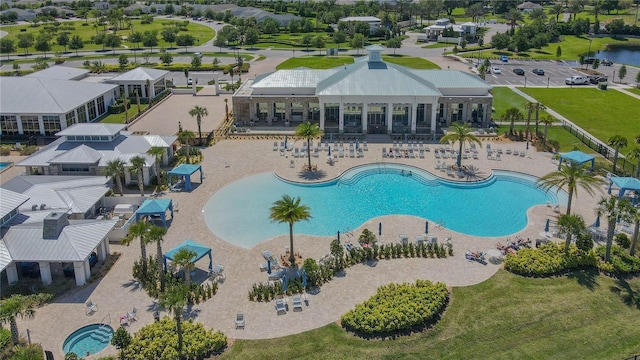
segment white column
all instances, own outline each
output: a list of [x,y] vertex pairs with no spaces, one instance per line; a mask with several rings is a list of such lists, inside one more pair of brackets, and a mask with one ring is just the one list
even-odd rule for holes
[[484,104],[483,107],[484,116],[483,117],[483,126],[489,125],[488,124],[491,122],[492,118],[491,120],[492,111],[491,113],[489,104]]
[[77,286],[81,286],[85,284],[86,284],[86,280],[84,266],[84,262],[79,262],[75,261],[77,262],[73,262],[74,267],[74,271],[76,283]]
[[435,141],[435,134],[437,127],[437,117],[439,108],[439,104],[437,102],[433,104],[432,105],[431,124],[431,132],[433,135]]
[[128,98],[129,96],[128,85],[126,84],[124,84],[124,96]]
[[411,119],[410,117],[411,125],[411,134],[416,134],[417,120],[417,104],[415,100],[414,101],[411,106],[412,106],[411,113]]
[[97,250],[98,259],[102,261],[103,260],[105,260],[106,256],[105,250],[104,246],[105,240],[104,240],[98,245]]
[[18,277],[16,264],[12,262],[12,264],[7,266],[5,270],[6,270],[7,279],[10,286],[18,282]]
[[363,103],[362,106],[362,116],[361,114],[362,120],[362,132],[363,134],[367,134],[368,130],[368,123],[367,119],[368,109],[368,103]]
[[87,279],[88,280],[91,276],[91,272],[89,263],[88,259],[83,262],[84,271],[85,275],[85,279]]
[[219,76],[216,72],[214,75],[214,79],[215,87],[216,96],[219,95]]
[[272,125],[272,123],[274,115],[275,107],[275,103],[273,102],[268,102],[267,105],[268,106],[267,113],[267,119],[268,125]]
[[344,133],[344,104],[342,100],[342,98],[339,104],[339,132],[340,134]]
[[392,121],[393,105],[392,103],[388,103],[387,106],[386,113],[387,129],[387,133],[390,134],[392,133],[393,127]]
[[23,128],[21,120],[21,116],[18,115],[16,116],[17,126],[19,134],[24,134]]
[[302,120],[305,122],[309,120],[308,116],[309,108],[309,103],[306,101],[302,103],[302,112],[303,110]]
[[51,284],[52,280],[51,270],[50,267],[50,263],[48,262],[39,262],[39,265],[41,277],[43,284],[47,285]]
[[43,118],[42,116],[38,116],[38,118],[39,130],[41,135],[45,135],[44,126]]
[[320,128],[324,131],[325,127],[325,105],[323,102],[319,102],[319,119],[320,125],[319,123]]

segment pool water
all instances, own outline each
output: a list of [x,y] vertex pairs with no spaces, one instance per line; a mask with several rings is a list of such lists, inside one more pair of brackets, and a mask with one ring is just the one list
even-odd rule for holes
[[108,346],[114,333],[114,331],[112,327],[106,324],[92,324],[80,328],[67,337],[63,344],[63,353],[75,352],[80,357],[85,357],[87,353],[94,355]]
[[6,168],[12,163],[8,162],[0,162],[0,171],[1,171]]
[[301,203],[310,207],[312,219],[294,224],[294,232],[328,237],[346,229],[354,229],[372,218],[393,214],[418,216],[444,226],[454,231],[476,236],[494,237],[510,235],[523,229],[527,223],[526,211],[533,206],[546,203],[565,204],[567,200],[565,192],[546,192],[535,187],[536,178],[525,174],[501,171],[496,171],[488,180],[467,183],[449,181],[437,178],[424,170],[397,164],[371,164],[353,168],[337,179],[319,184],[302,184],[287,182],[270,173],[266,173],[248,177],[227,185],[214,194],[203,209],[205,220],[211,231],[224,240],[241,247],[250,248],[262,241],[272,237],[288,233],[288,224],[273,223],[269,218],[269,208],[285,194],[301,198]]

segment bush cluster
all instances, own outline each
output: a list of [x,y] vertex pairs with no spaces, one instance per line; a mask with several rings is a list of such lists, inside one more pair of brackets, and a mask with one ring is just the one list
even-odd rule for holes
[[517,255],[507,255],[505,262],[505,269],[516,274],[535,277],[540,276],[548,276],[564,272],[568,270],[586,266],[596,267],[598,264],[598,259],[593,251],[584,251],[571,244],[568,255],[564,255],[564,245],[552,243],[548,243],[536,249],[525,248],[518,251]]
[[384,334],[406,329],[424,324],[435,319],[447,303],[450,294],[445,284],[439,282],[435,284],[427,280],[417,280],[415,284],[406,283],[385,285],[378,288],[376,295],[363,303],[356,305],[355,309],[350,311],[341,317],[342,326],[349,330],[369,334]]
[[[640,273],[640,258],[633,256],[631,256],[620,247],[621,246],[612,245],[611,252],[611,258],[609,263],[600,262],[599,266],[600,270],[607,273],[624,274],[635,274]],[[596,249],[597,255],[602,259],[604,259],[606,250],[606,246],[601,246]]]

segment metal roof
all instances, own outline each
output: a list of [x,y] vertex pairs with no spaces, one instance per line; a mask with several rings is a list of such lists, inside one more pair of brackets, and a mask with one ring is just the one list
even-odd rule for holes
[[86,76],[89,72],[89,70],[59,65],[56,65],[43,70],[38,71],[24,76],[26,77],[37,78],[41,78],[63,80],[74,80]]
[[351,21],[358,22],[380,22],[381,20],[382,19],[372,16],[349,16],[351,17],[347,17],[339,19],[339,21],[347,22]]
[[169,71],[163,70],[146,68],[142,67],[138,67],[134,69],[110,79],[109,82],[132,81],[145,81],[147,80],[151,81],[155,81],[169,74]]
[[255,89],[268,88],[316,88],[317,84],[340,70],[336,68],[334,69],[321,70],[307,69],[302,69],[280,70],[255,81],[251,87]]
[[0,108],[2,113],[9,114],[65,114],[88,102],[117,88],[115,84],[92,83],[69,80],[63,80],[32,77],[4,77],[0,83]]
[[149,135],[144,135],[144,137],[147,141],[152,147],[170,147],[177,140],[177,136],[169,136]]
[[95,164],[100,160],[101,156],[99,152],[83,144],[69,151],[63,153],[55,157],[50,160],[50,164]]
[[440,89],[449,88],[480,88],[488,90],[492,89],[491,85],[476,75],[457,70],[410,70],[415,74],[428,81],[436,87]]
[[0,187],[0,218],[2,218],[16,209],[29,200],[29,196],[21,194],[20,192],[16,192],[6,189]]
[[56,133],[55,136],[111,136],[119,134],[119,133],[128,126],[125,124],[93,123],[78,123]]

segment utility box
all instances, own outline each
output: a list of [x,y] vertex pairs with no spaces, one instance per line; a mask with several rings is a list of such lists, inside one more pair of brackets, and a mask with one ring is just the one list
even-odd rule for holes
[[600,83],[599,85],[599,89],[602,90],[607,90],[607,83]]

